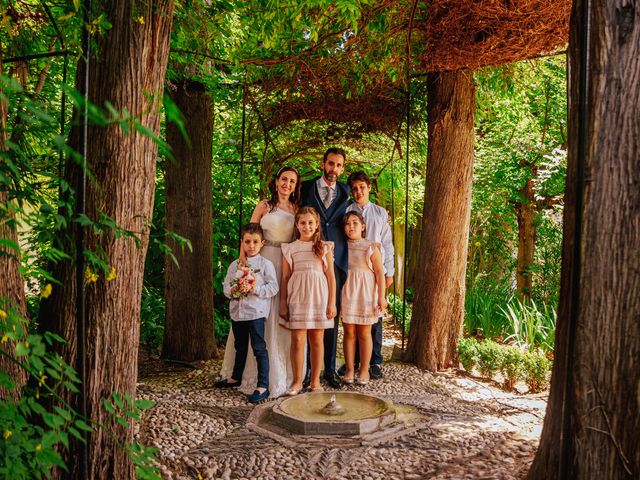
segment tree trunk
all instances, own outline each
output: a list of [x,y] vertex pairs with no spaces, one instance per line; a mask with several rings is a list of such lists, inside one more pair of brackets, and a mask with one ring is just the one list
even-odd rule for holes
[[[0,308],[7,317],[15,315],[26,318],[26,305],[24,285],[24,281],[19,271],[20,263],[20,252],[8,246],[0,246]],[[7,241],[16,246],[18,245],[18,238],[15,215],[9,192],[5,190],[6,186],[0,185],[0,240]],[[0,354],[0,371],[8,374],[17,387],[11,394],[14,398],[18,396],[20,389],[26,382],[26,372],[3,354]],[[6,151],[8,109],[0,95],[0,151]],[[0,348],[14,358],[15,343],[11,341],[4,344],[0,344]],[[4,387],[0,387],[0,399],[6,399],[9,394]],[[0,326],[5,327],[7,323],[7,319],[0,318]],[[4,73],[1,65],[2,51],[0,48],[0,74]],[[27,327],[25,323],[24,328],[26,333]]]
[[472,72],[465,69],[452,72],[430,74],[428,81],[428,126],[429,142],[421,243],[421,252],[416,295],[408,343],[407,360],[415,362],[418,367],[434,371],[452,366],[456,355],[456,347],[463,323],[465,292],[465,280],[471,201],[474,131],[475,91]]
[[[534,479],[594,478],[640,478],[640,424],[639,397],[640,373],[637,363],[640,353],[640,118],[640,10],[631,3],[593,0],[590,14],[587,80],[586,114],[581,116],[579,100],[581,57],[580,36],[586,27],[581,15],[586,3],[577,0],[574,5],[570,35],[570,130],[560,303],[558,314],[555,357],[549,400],[539,450],[527,478]],[[575,229],[578,193],[577,187],[581,117],[586,124],[586,139],[584,147],[585,181],[580,230]],[[575,251],[580,251],[579,269],[574,268]],[[570,318],[577,320],[575,329],[570,328]],[[563,411],[568,414],[568,422],[563,424]],[[567,440],[567,449],[561,449],[563,439]]]
[[212,180],[211,176],[213,125],[214,121],[212,103],[203,84],[187,81],[178,84],[176,90],[171,92],[171,97],[184,115],[184,124],[190,143],[186,141],[181,132],[174,123],[168,123],[166,130],[167,140],[174,154],[174,161],[166,161],[165,184],[166,188],[165,205],[166,228],[190,240],[193,250],[181,249],[174,240],[169,242],[179,264],[178,266],[168,254],[165,260],[165,287],[166,315],[162,357],[187,361],[211,359],[217,354],[214,334],[212,245],[213,241],[212,216]]
[[[90,126],[88,131],[87,164],[92,176],[87,182],[86,215],[97,222],[102,214],[109,216],[120,227],[134,233],[138,239],[117,235],[110,228],[101,234],[90,228],[85,229],[85,249],[101,254],[110,267],[115,268],[115,278],[109,280],[101,269],[88,265],[98,276],[97,281],[86,284],[86,338],[76,339],[76,296],[75,267],[69,262],[58,263],[53,273],[62,283],[42,305],[40,318],[46,328],[60,334],[68,342],[60,349],[66,361],[75,366],[78,341],[84,341],[87,367],[86,400],[90,420],[104,426],[90,434],[88,444],[89,458],[87,478],[134,478],[134,468],[125,450],[116,444],[131,443],[134,429],[120,427],[102,406],[102,401],[114,392],[122,396],[127,393],[134,397],[136,387],[140,305],[144,263],[154,195],[157,146],[151,137],[132,130],[128,135],[118,125]],[[125,109],[157,135],[160,124],[159,112],[168,55],[174,4],[169,0],[139,2],[120,0],[100,3],[112,28],[94,37],[95,43],[89,63],[89,100],[101,108],[107,100],[118,110]],[[79,478],[80,459],[73,445],[65,459],[70,473],[56,472],[65,478]],[[66,177],[78,191],[80,173],[74,161],[68,161]],[[70,134],[70,144],[77,149],[81,130],[75,127]],[[86,68],[80,64],[76,81],[80,85]],[[75,232],[65,232],[75,239]],[[66,399],[72,395],[65,391]]]
[[525,186],[519,191],[522,197],[522,201],[517,203],[515,207],[518,227],[518,245],[516,274],[517,292],[518,298],[522,301],[531,299],[532,285],[532,274],[531,270],[534,263],[534,259],[536,235],[536,225],[535,221],[536,209],[536,205],[534,193],[534,178],[531,177],[526,180]]

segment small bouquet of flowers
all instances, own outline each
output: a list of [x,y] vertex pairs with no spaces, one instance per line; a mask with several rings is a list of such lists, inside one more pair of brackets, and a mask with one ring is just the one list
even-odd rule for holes
[[237,271],[231,282],[231,298],[238,300],[247,297],[253,290],[255,283],[255,274],[259,271],[254,269],[247,263],[243,262],[239,262]]

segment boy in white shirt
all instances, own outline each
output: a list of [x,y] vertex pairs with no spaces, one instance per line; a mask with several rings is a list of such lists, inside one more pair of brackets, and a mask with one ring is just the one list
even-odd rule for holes
[[256,403],[269,397],[268,383],[269,379],[269,363],[267,347],[264,338],[265,322],[269,314],[271,299],[279,290],[274,264],[258,254],[265,243],[261,226],[256,223],[250,223],[243,228],[241,246],[246,258],[246,263],[242,264],[238,259],[232,262],[228,269],[224,282],[224,293],[230,300],[230,315],[232,319],[232,328],[235,339],[234,346],[236,354],[232,376],[216,382],[215,386],[219,388],[235,388],[240,386],[248,352],[248,344],[250,340],[256,360],[258,372],[258,380],[256,389],[248,398],[249,402]]
[[[369,195],[371,188],[371,180],[363,171],[351,173],[347,181],[355,202],[347,207],[347,212],[355,211],[363,215],[366,226],[366,239],[382,245],[382,254],[385,273],[385,284],[387,288],[392,284],[394,275],[394,250],[388,212],[382,207],[369,201]],[[370,362],[370,378],[377,379],[382,377],[381,365],[383,360],[382,353],[382,316],[372,327],[373,350]],[[359,358],[357,351],[355,359]]]

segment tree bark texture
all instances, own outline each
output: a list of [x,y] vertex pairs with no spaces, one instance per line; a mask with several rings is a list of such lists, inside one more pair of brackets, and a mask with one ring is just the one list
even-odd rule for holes
[[465,291],[465,281],[471,201],[474,132],[475,90],[472,71],[464,70],[431,74],[428,80],[428,126],[429,142],[421,242],[421,251],[416,294],[406,359],[412,361],[420,368],[436,371],[451,366],[456,358],[456,348],[463,322]]
[[518,245],[516,274],[517,294],[520,300],[530,299],[533,285],[531,268],[533,267],[534,261],[536,234],[536,226],[535,219],[536,211],[534,185],[534,177],[529,177],[520,192],[523,200],[517,203],[515,207],[518,227]]
[[[26,318],[26,305],[24,281],[19,271],[20,263],[20,253],[13,248],[0,246],[0,309],[7,315],[17,315]],[[5,186],[0,185],[0,239],[9,241],[18,246],[18,238],[16,220],[11,198]],[[10,375],[17,388],[11,395],[17,397],[21,388],[26,382],[26,372],[14,362],[4,355],[0,355],[0,370]],[[8,106],[0,98],[0,151],[6,151]],[[15,344],[12,340],[4,344],[0,344],[0,348],[11,356],[15,356]],[[4,387],[0,387],[0,399],[7,399],[9,392]],[[0,318],[0,324],[6,324],[7,320]],[[0,62],[0,74],[2,74],[2,63]],[[0,60],[2,59],[2,52],[0,48]],[[25,323],[24,328],[28,328]]]
[[193,249],[182,251],[175,241],[168,242],[178,261],[178,266],[168,254],[165,260],[165,287],[166,315],[162,357],[187,361],[212,359],[217,353],[214,332],[212,244],[213,240],[212,215],[212,140],[214,119],[212,103],[202,83],[184,81],[177,84],[176,89],[171,91],[171,97],[184,116],[184,125],[189,141],[185,140],[182,133],[174,123],[168,123],[166,129],[167,141],[172,148],[174,161],[166,161],[165,184],[165,216],[166,228],[190,240]]
[[[123,479],[134,478],[134,468],[123,448],[116,446],[133,441],[133,429],[120,427],[102,406],[102,400],[111,397],[112,392],[135,396],[143,271],[154,196],[157,147],[153,139],[133,129],[128,134],[117,125],[88,127],[87,164],[92,176],[87,180],[86,215],[96,222],[103,213],[115,221],[118,226],[134,233],[138,239],[115,235],[111,228],[100,234],[92,228],[85,228],[85,249],[101,254],[110,267],[115,267],[115,278],[108,280],[105,272],[93,266],[98,281],[86,283],[86,335],[83,340],[76,337],[76,295],[75,266],[69,262],[59,263],[52,272],[62,285],[53,289],[53,294],[41,306],[41,321],[45,329],[55,331],[67,341],[60,352],[71,365],[76,365],[77,342],[85,341],[87,376],[86,392],[89,418],[94,422],[105,426],[89,435],[89,461],[87,478],[101,479],[114,478]],[[169,43],[173,14],[173,2],[169,0],[147,1],[119,0],[101,2],[96,7],[102,10],[113,27],[94,38],[95,44],[89,63],[89,101],[102,108],[107,100],[118,110],[124,109],[155,133],[159,134],[161,101],[169,48]],[[79,476],[79,458],[73,447],[65,459],[71,473],[57,472],[58,476],[71,479]],[[68,161],[65,175],[77,191],[81,172],[74,161]],[[77,234],[75,230],[61,233],[61,242],[70,248]],[[77,150],[81,131],[75,127],[70,134],[70,144]],[[80,86],[85,71],[84,64],[79,65],[76,81]]]
[[[533,479],[596,478],[611,479],[640,477],[640,371],[637,366],[640,355],[640,114],[640,7],[629,2],[596,0],[591,2],[590,14],[586,106],[585,183],[583,197],[583,217],[579,231],[575,227],[577,207],[578,149],[580,109],[579,101],[581,53],[580,36],[585,26],[581,15],[586,2],[577,0],[574,4],[570,34],[570,122],[567,188],[566,193],[561,291],[557,325],[555,359],[549,400],[539,449],[527,478]],[[574,314],[577,321],[574,341],[569,343],[570,319]],[[580,250],[580,269],[574,269],[575,246]],[[563,405],[569,416],[569,429],[563,430]],[[568,451],[561,450],[563,434],[568,441]],[[572,373],[573,381],[565,382]]]

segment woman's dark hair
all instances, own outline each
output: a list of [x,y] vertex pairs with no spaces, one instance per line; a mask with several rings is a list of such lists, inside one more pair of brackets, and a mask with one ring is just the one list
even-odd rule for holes
[[366,237],[366,224],[363,215],[356,211],[350,211],[345,214],[343,218],[343,228],[344,226],[345,228],[349,218],[350,217],[354,216],[358,218],[363,225],[364,227],[362,233],[362,238],[365,239]]
[[277,184],[276,186],[278,180],[283,173],[290,171],[296,174],[297,179],[295,189],[289,196],[289,200],[297,209],[300,205],[301,201],[301,196],[300,192],[301,188],[301,180],[299,172],[295,168],[288,166],[284,166],[278,171],[268,185],[270,197],[267,201],[268,209],[270,213],[276,206],[278,201]]
[[294,220],[294,227],[296,240],[300,238],[300,233],[297,227],[297,223],[300,217],[307,214],[311,215],[315,218],[318,225],[317,230],[314,234],[312,238],[312,248],[313,252],[317,257],[322,258],[323,253],[322,230],[321,225],[321,221],[319,213],[312,207],[304,206],[306,207],[302,207],[296,212]]

